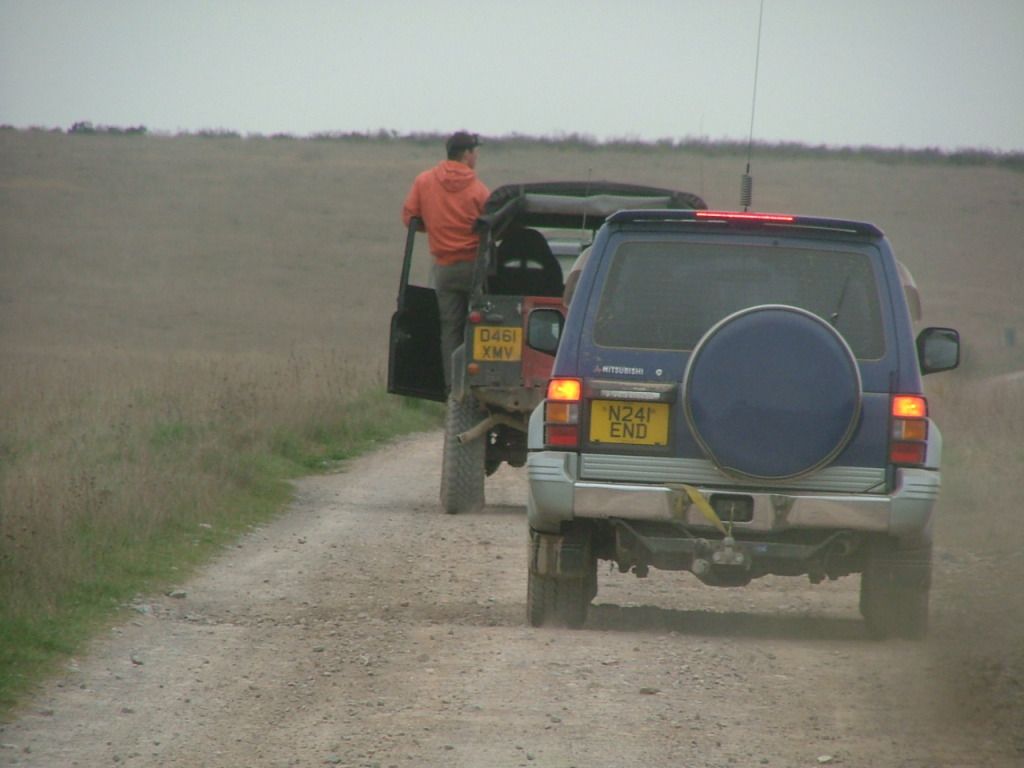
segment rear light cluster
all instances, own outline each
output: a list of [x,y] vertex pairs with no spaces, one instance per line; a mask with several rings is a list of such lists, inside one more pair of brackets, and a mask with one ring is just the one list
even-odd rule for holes
[[544,409],[544,441],[546,446],[553,448],[577,448],[580,442],[579,431],[580,406],[582,390],[581,380],[573,378],[556,378],[549,381]]
[[928,429],[927,399],[918,395],[894,395],[892,399],[891,416],[890,463],[901,465],[923,465],[926,461]]

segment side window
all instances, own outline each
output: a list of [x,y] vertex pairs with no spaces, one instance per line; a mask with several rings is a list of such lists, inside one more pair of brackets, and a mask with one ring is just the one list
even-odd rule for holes
[[413,253],[411,261],[408,284],[425,287],[432,287],[432,271],[433,258],[430,254],[427,233],[418,231],[413,244]]

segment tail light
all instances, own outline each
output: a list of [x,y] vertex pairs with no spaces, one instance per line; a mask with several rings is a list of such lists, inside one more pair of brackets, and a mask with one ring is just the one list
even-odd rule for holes
[[921,395],[896,395],[892,397],[891,413],[890,460],[893,464],[919,466],[925,464],[927,449],[928,423],[927,400]]
[[574,448],[579,446],[579,417],[582,388],[581,380],[573,378],[554,378],[549,381],[544,409],[544,443],[550,448]]

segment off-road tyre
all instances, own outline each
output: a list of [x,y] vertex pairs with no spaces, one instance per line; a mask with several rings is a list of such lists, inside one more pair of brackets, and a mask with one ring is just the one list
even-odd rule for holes
[[870,637],[879,640],[895,637],[913,640],[924,640],[928,631],[931,560],[931,547],[900,551],[892,541],[876,542],[868,548],[860,588],[860,610]]
[[556,578],[537,574],[531,570],[528,574],[527,615],[529,624],[534,627],[549,626],[557,626],[575,629],[582,627],[586,620],[589,606],[593,596],[593,591],[590,579],[584,577],[570,578]]
[[486,416],[472,395],[467,395],[460,401],[449,397],[447,404],[440,493],[441,506],[446,513],[453,514],[477,511],[484,506],[485,450],[485,436],[460,445],[456,436],[476,425]]

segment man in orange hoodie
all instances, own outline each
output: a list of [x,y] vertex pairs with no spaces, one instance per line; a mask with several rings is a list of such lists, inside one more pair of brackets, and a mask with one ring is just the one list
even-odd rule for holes
[[442,359],[446,386],[451,386],[451,354],[463,341],[468,302],[480,238],[473,228],[489,194],[488,188],[474,175],[480,143],[478,135],[458,131],[447,140],[447,159],[416,177],[403,205],[402,220],[406,228],[413,217],[422,218],[427,233],[429,249],[434,258],[433,279],[440,314]]

